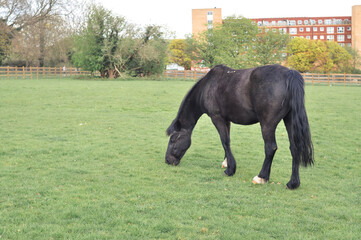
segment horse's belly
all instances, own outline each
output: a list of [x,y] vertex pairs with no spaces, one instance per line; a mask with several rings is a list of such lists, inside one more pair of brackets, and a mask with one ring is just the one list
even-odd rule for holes
[[255,113],[251,111],[244,111],[240,112],[235,112],[227,114],[229,116],[225,117],[230,121],[236,124],[247,125],[255,124],[255,123],[259,122],[259,121]]

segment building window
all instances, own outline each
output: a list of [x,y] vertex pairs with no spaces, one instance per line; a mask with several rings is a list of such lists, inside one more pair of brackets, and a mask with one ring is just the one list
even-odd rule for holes
[[337,33],[344,33],[345,31],[344,32],[344,27],[337,27]]
[[286,26],[287,25],[287,21],[285,20],[279,20],[278,23],[279,26]]
[[318,31],[318,28],[317,27],[313,27],[313,31],[316,32]]
[[330,19],[326,19],[325,21],[325,25],[331,25],[332,24],[332,20]]
[[338,44],[342,47],[345,47],[345,44],[344,43],[340,43]]
[[287,33],[287,29],[285,28],[279,28],[279,32],[282,33]]
[[212,29],[213,27],[213,20],[209,20],[207,21],[208,25],[208,29]]
[[276,26],[276,21],[272,21],[272,26]]
[[316,23],[316,21],[312,19],[310,20],[311,24],[311,25],[315,25]]
[[324,31],[324,27],[320,27],[320,31],[323,32]]
[[318,38],[318,36],[313,36],[313,40],[317,40]]
[[206,15],[213,15],[213,12],[211,11],[206,13],[208,14]]
[[297,34],[297,28],[290,28],[289,30],[289,34]]
[[304,31],[304,28],[299,28],[299,31],[302,32]]
[[323,24],[323,20],[319,19],[321,20],[318,20],[318,24]]
[[306,32],[310,32],[310,29],[312,28],[308,27],[306,28]]
[[312,38],[310,36],[306,36],[306,39],[310,40]]
[[309,24],[309,21],[308,20],[304,20],[304,24],[307,25]]
[[349,47],[351,47],[351,43],[349,43],[345,44]]
[[345,40],[345,36],[343,35],[337,35],[337,41],[340,42],[344,42]]
[[263,25],[266,26],[270,25],[269,24],[269,22],[267,21],[263,21]]
[[295,26],[296,25],[296,21],[294,20],[290,20],[289,23],[290,26]]
[[327,41],[334,41],[334,35],[327,35]]
[[347,39],[351,39],[351,35],[347,35]]
[[351,27],[347,27],[347,31],[351,31]]
[[299,20],[297,21],[298,25],[302,25],[302,20]]
[[258,21],[257,25],[260,26],[262,26],[262,21]]
[[328,33],[331,34],[329,33],[334,33],[334,27],[327,27],[327,33]]
[[323,40],[324,40],[324,35],[320,35],[320,39]]

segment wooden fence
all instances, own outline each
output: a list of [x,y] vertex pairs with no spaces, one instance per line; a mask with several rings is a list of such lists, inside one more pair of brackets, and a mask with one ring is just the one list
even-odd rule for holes
[[[66,68],[64,72],[63,67],[8,67],[0,67],[0,80],[5,78],[10,79],[31,79],[48,78],[57,77],[57,78],[78,76],[83,75],[90,76],[91,72],[75,68]],[[314,84],[325,84],[330,85],[334,84],[353,85],[361,85],[361,75],[351,74],[329,74],[307,73],[302,74],[306,82]],[[205,75],[208,71],[197,71],[187,70],[183,71],[171,70],[166,70],[163,74],[163,78],[174,79],[195,80],[199,79]]]
[[[302,73],[303,79],[304,77],[305,82],[315,84],[325,84],[330,85],[334,84],[353,85],[361,85],[361,75],[353,74],[329,74],[307,73]],[[174,78],[187,80],[196,80],[200,78],[205,75],[208,71],[195,71],[187,70],[183,71],[171,70],[166,70],[163,74],[163,78],[169,78],[173,79]]]
[[61,67],[12,67],[6,66],[8,67],[0,67],[0,78],[14,79],[29,79],[50,78],[55,77],[59,78],[64,77],[69,77],[83,75],[89,75],[92,73],[90,72],[75,68],[66,68],[65,70]]

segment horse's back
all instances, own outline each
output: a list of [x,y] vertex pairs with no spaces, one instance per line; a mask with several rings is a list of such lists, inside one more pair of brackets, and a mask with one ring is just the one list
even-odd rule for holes
[[252,102],[253,107],[260,121],[273,121],[272,118],[280,118],[277,120],[280,120],[286,115],[289,110],[289,93],[287,89],[288,84],[287,80],[288,76],[290,70],[287,68],[280,65],[267,65],[255,69],[250,76],[250,87]]

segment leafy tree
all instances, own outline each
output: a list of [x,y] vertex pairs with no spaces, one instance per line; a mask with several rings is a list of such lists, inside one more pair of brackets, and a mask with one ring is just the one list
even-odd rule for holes
[[175,63],[181,66],[183,66],[187,69],[190,69],[191,60],[191,56],[188,55],[187,50],[187,41],[183,39],[175,39],[171,41],[169,45],[170,55],[170,62]]
[[300,38],[295,38],[290,41],[287,47],[287,49],[289,56],[287,60],[287,65],[301,72],[313,71],[327,73],[332,71],[336,71],[349,72],[351,68],[351,61],[352,57],[347,51],[347,50],[335,42],[325,42],[321,41],[311,40]]
[[86,25],[81,33],[81,34],[75,36],[75,51],[72,60],[75,65],[84,69],[92,71],[92,72],[99,71],[102,77],[107,77],[114,78],[114,55],[118,48],[120,40],[125,33],[125,19],[121,17],[115,16],[108,10],[101,6],[93,5],[92,4],[86,17]]
[[361,56],[359,51],[358,51],[354,48],[350,47],[346,47],[346,49],[348,52],[352,57],[351,63],[352,73],[356,74],[361,72],[358,68],[361,66]]
[[8,55],[9,54],[10,46],[11,41],[9,35],[5,32],[7,31],[0,31],[0,66],[2,63]]
[[334,64],[334,69],[336,69],[340,71],[345,73],[348,72],[352,72],[352,55],[348,52],[346,48],[340,46],[338,43],[334,42],[327,42],[327,46],[330,57],[332,60]]
[[83,29],[79,34],[75,36],[75,45],[72,60],[76,66],[93,72],[99,71],[102,77],[107,77],[112,78],[117,77],[124,73],[136,76],[142,76],[161,73],[164,69],[166,56],[167,44],[163,37],[164,33],[159,26],[150,25],[142,29],[126,22],[123,17],[117,16],[110,11],[101,6],[92,5],[86,17],[86,23]]
[[[254,47],[253,48],[255,61],[261,65],[271,64],[275,64],[280,63],[285,60],[286,48],[287,44],[289,41],[289,35],[280,33],[281,32],[266,31],[269,29],[262,29],[262,33],[258,34],[256,38],[257,39],[254,43]],[[250,55],[252,54],[248,54],[248,56]]]
[[232,16],[225,19],[222,25],[217,26],[201,34],[198,40],[198,46],[199,56],[207,66],[213,66],[217,64],[225,64],[233,68],[243,68],[275,63],[280,63],[283,59],[282,53],[284,52],[288,39],[287,35],[284,35],[278,32],[267,32],[260,34],[257,26],[249,19],[241,17]]

